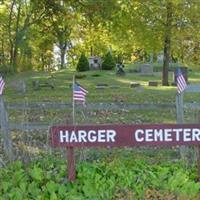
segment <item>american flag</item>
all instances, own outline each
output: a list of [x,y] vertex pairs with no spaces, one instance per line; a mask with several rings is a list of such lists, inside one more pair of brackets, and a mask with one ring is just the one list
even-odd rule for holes
[[181,70],[179,69],[178,68],[177,75],[177,90],[180,95],[186,88],[187,86],[187,84],[183,75],[182,74]]
[[0,95],[2,95],[4,89],[5,83],[2,77],[0,75]]
[[75,81],[73,88],[73,100],[76,101],[80,102],[84,104],[85,104],[86,98],[87,93],[89,92],[77,83]]

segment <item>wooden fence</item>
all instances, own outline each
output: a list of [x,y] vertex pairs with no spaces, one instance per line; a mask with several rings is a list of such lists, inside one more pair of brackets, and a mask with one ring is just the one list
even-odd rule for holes
[[[17,123],[9,121],[9,111],[15,110],[23,112],[25,110],[39,110],[39,111],[44,109],[51,110],[53,109],[60,110],[72,109],[72,106],[70,104],[60,103],[51,103],[47,102],[41,103],[27,103],[25,104],[21,103],[17,104],[5,103],[2,96],[0,99],[0,116],[1,136],[3,140],[3,148],[6,156],[8,160],[14,160],[13,150],[13,146],[11,134],[11,130],[25,131],[42,130],[46,130],[48,131],[51,126],[56,124],[48,122],[44,123],[34,122],[27,122]],[[184,111],[183,113],[184,108],[188,108],[196,110],[199,109],[200,111],[200,103],[184,103],[183,99],[183,95],[177,95],[176,103],[172,104],[135,104],[113,103],[98,103],[88,104],[86,109],[89,110],[153,110],[157,111],[165,109],[171,109],[177,112],[177,123],[184,123]],[[200,92],[200,86],[192,86],[192,85],[187,88],[187,91],[194,92]],[[83,109],[80,107],[75,108],[78,110]]]
[[[5,104],[3,100],[3,98],[1,98],[1,129],[4,146],[4,148],[5,154],[8,160],[13,160],[14,156],[13,154],[12,147],[11,131],[14,130],[23,131],[46,130],[48,131],[51,126],[54,125],[59,125],[48,122],[50,123],[32,122],[21,122],[23,123],[17,122],[11,122],[8,120],[9,112],[14,110],[23,112],[25,110],[41,110],[45,109],[50,110],[54,109],[59,110],[69,110],[73,107],[69,104],[61,103],[48,103],[50,102],[41,103],[11,104],[9,103]],[[157,111],[161,109],[171,109],[175,110],[175,104],[138,104],[106,103],[94,103],[92,104],[88,104],[86,109],[89,110],[144,110],[155,110]],[[81,110],[83,106],[78,106],[77,105],[76,110]]]
[[[187,123],[185,119],[186,115],[184,112],[185,109],[189,109],[193,111],[193,112],[200,111],[200,103],[194,102],[190,103],[186,103],[184,100],[184,97],[186,93],[200,93],[200,85],[188,85],[184,92],[176,96],[176,110],[177,122],[178,124],[182,124]],[[188,147],[181,146],[180,149],[181,158],[184,159],[188,157],[193,157],[193,155],[189,155],[187,154],[191,154],[188,148]],[[200,175],[200,146],[199,146],[197,154],[198,166],[198,172]],[[199,119],[194,122],[193,120],[193,123],[200,123]],[[191,153],[194,154],[194,152]]]

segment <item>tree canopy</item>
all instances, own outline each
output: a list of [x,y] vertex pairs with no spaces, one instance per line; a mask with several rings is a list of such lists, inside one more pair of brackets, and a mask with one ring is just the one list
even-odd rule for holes
[[146,1],[138,0],[134,1],[120,0],[57,0],[53,1],[45,0],[37,0],[33,1],[25,0],[5,0],[0,2],[0,67],[0,71],[19,71],[32,69],[39,70],[49,70],[56,67],[60,69],[71,67],[75,68],[81,53],[84,52],[86,56],[93,55],[103,56],[106,52],[111,51],[113,55],[117,56],[121,55],[126,62],[133,62],[132,58],[133,56],[143,62],[147,62],[146,57],[140,55],[156,55],[162,52],[164,56],[163,69],[163,85],[168,85],[168,74],[169,62],[171,58],[175,58],[184,64],[194,63],[199,65],[200,46],[199,39],[200,22],[199,24],[200,10],[200,1],[194,0],[158,0]]

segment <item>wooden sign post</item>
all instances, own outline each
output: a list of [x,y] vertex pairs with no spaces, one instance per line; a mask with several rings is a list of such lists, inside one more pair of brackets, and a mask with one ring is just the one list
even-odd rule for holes
[[13,154],[12,141],[9,129],[8,114],[6,110],[4,100],[2,95],[0,95],[0,131],[2,132],[2,136],[3,140],[5,153],[6,157],[9,161],[12,161],[13,159]]
[[75,163],[73,153],[73,147],[121,147],[144,146],[179,146],[183,145],[188,146],[196,146],[200,145],[200,124],[160,124],[162,125],[154,124],[149,125],[97,125],[75,126],[55,126],[51,127],[51,141],[53,147],[67,147],[68,152],[67,156],[68,162],[68,181],[75,181]]

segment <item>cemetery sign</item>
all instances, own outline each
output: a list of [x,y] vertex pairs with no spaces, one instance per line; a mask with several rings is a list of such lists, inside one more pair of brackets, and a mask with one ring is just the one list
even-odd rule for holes
[[74,147],[120,147],[125,146],[129,147],[134,146],[165,146],[188,145],[200,145],[200,124],[149,124],[147,125],[95,125],[77,126],[73,125],[65,126],[55,126],[51,127],[51,138],[53,147],[66,147],[67,149],[68,181],[74,181],[76,177],[75,162],[74,151]]
[[188,145],[200,145],[200,125],[196,124],[165,124],[157,125],[159,124],[152,125],[147,125],[97,125],[75,126],[55,126],[51,128],[52,138],[52,145],[55,147],[120,147],[125,146],[129,147],[134,146],[165,146]]

